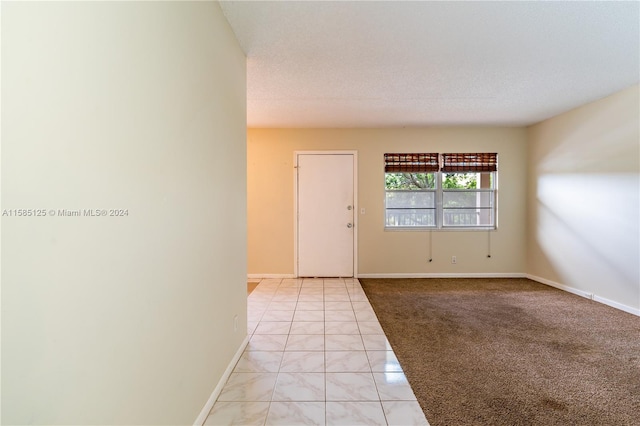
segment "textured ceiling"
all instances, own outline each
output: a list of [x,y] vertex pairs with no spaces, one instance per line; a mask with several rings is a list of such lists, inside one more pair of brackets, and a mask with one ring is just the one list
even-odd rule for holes
[[247,90],[248,126],[253,127],[384,127],[446,125],[529,125],[638,83],[640,72],[640,2],[415,2],[393,1],[375,2],[353,1],[331,2],[230,1],[220,4],[247,57]]

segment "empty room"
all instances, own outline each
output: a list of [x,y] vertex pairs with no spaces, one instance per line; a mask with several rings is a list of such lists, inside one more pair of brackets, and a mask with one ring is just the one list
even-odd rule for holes
[[[250,281],[262,281],[249,298],[249,325],[257,345],[240,360],[234,384],[250,369],[249,363],[271,360],[273,351],[284,351],[278,367],[263,367],[261,374],[278,374],[265,419],[304,424],[425,424],[412,402],[416,399],[431,425],[634,424],[638,407],[640,311],[639,190],[638,3],[433,3],[419,2],[252,4],[229,2],[222,6],[248,58],[248,271]],[[325,374],[324,395],[286,392],[288,381],[298,380],[299,387],[314,388],[313,375]],[[325,277],[324,315],[309,315],[317,282],[313,277]],[[285,346],[260,346],[277,324],[289,325]],[[371,306],[362,303],[360,290],[347,279],[340,290],[332,277],[356,277]],[[240,407],[242,397],[223,393],[219,407]],[[334,389],[337,382],[351,387],[347,396]],[[388,341],[375,347],[377,333],[385,333]],[[293,353],[307,363],[291,368]],[[324,332],[324,346],[314,344],[315,335]],[[297,281],[297,306],[289,294]],[[382,329],[368,322],[373,311]],[[325,350],[324,365],[319,364],[317,352]],[[407,382],[414,392],[401,392]],[[378,393],[364,392],[371,385]]]
[[1,423],[8,425],[637,425],[640,397],[640,2],[219,1],[0,2],[1,38]]

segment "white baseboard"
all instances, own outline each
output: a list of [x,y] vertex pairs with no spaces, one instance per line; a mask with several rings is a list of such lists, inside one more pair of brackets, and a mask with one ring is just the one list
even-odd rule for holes
[[245,349],[249,341],[251,336],[247,335],[230,362],[215,388],[194,423],[194,426],[202,426],[206,420],[215,402],[219,396],[224,386]]
[[278,279],[283,278],[281,279],[290,278],[297,278],[295,274],[247,274],[247,278],[250,279]]
[[565,291],[588,299],[593,300],[593,294],[586,291],[580,290],[548,279],[533,275],[527,273],[526,277],[534,281]]
[[523,273],[373,273],[369,274],[358,274],[357,278],[523,278],[527,276]]
[[612,307],[634,315],[640,316],[640,310],[608,299],[600,297],[595,294],[593,300],[595,301]]
[[574,288],[557,282],[533,275],[527,273],[526,277],[530,279],[555,288],[598,302],[612,307],[637,316],[640,316],[640,310],[599,296],[592,293]]

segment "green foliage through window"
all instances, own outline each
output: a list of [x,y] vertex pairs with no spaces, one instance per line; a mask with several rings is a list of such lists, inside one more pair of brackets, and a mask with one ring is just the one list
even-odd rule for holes
[[443,180],[442,185],[444,189],[476,189],[477,187],[478,173],[444,173],[443,176]]
[[410,190],[431,189],[435,189],[435,173],[386,173],[385,177],[386,181],[386,190]]

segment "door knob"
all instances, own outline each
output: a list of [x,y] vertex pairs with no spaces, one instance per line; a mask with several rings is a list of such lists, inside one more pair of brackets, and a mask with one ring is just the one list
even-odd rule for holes
[[347,205],[347,210],[352,210],[353,207],[350,205],[348,207]]
[[348,223],[347,226],[347,228],[352,228],[353,226],[353,224],[352,223]]

